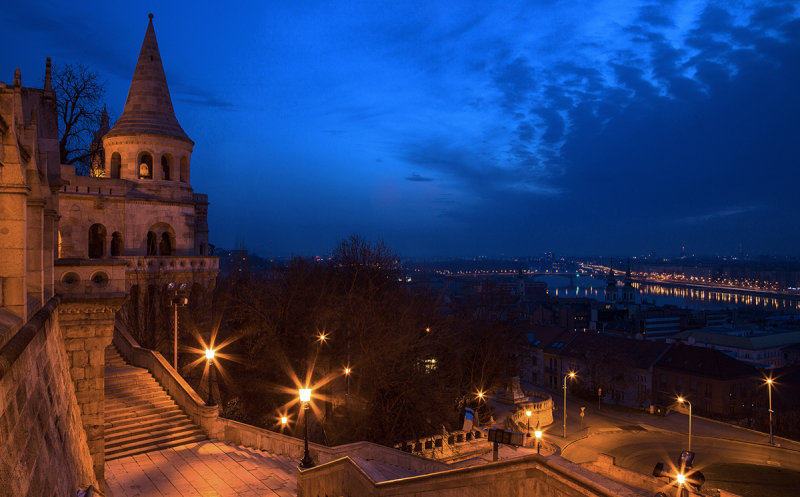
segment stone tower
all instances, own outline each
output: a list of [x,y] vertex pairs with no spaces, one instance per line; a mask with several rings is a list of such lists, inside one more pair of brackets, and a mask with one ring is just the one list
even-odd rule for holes
[[189,183],[189,165],[194,143],[183,130],[175,116],[154,30],[152,13],[150,18],[140,52],[123,112],[109,133],[104,136],[103,144],[106,154],[106,167],[110,172],[110,177],[146,181],[167,181]]

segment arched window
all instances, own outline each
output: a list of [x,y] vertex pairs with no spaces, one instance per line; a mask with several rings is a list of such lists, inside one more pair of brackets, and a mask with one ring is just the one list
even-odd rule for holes
[[118,152],[114,152],[111,157],[111,163],[110,167],[111,169],[110,174],[111,172],[111,178],[121,178],[121,157]]
[[139,179],[153,179],[153,159],[151,154],[147,152],[142,152],[139,156]]
[[102,258],[105,254],[106,230],[104,226],[100,224],[94,224],[89,228],[88,243],[88,257],[91,259]]
[[157,244],[156,235],[153,231],[148,231],[147,236],[147,256],[153,256],[157,255]]
[[166,155],[162,155],[161,159],[162,175],[162,179],[169,181],[170,179],[170,158]]
[[161,238],[159,246],[159,255],[164,256],[168,256],[172,255],[171,244],[170,236],[168,232],[163,232]]
[[122,235],[120,232],[113,232],[111,242],[111,248],[110,246],[112,256],[122,256],[124,251]]
[[189,183],[189,166],[187,156],[182,156],[180,162],[180,181],[185,183]]

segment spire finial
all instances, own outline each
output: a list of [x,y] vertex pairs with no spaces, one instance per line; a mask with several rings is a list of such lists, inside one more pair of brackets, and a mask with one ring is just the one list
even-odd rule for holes
[[148,16],[150,20],[151,22],[154,16],[152,13],[149,13]]
[[21,85],[21,72],[19,68],[16,68],[14,76],[14,86],[16,87],[20,87]]
[[44,90],[48,91],[52,91],[51,80],[51,58],[47,56],[46,61],[45,84]]

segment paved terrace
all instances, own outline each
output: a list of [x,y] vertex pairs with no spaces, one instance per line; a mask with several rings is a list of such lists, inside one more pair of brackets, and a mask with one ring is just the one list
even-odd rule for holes
[[209,440],[117,459],[105,463],[105,473],[108,494],[112,497],[134,497],[185,496],[224,497],[241,496],[256,497],[269,496],[296,497],[297,462],[285,457],[214,440]]

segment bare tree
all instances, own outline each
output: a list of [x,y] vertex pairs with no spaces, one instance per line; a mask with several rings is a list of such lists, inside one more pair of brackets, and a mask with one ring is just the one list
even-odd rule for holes
[[99,128],[103,112],[102,100],[105,93],[105,84],[100,81],[98,73],[90,70],[84,65],[67,64],[62,67],[54,68],[52,86],[56,93],[57,101],[59,131],[60,135],[59,147],[61,163],[75,165],[82,174],[88,174],[93,153],[97,153],[97,143],[93,143],[94,132]]

